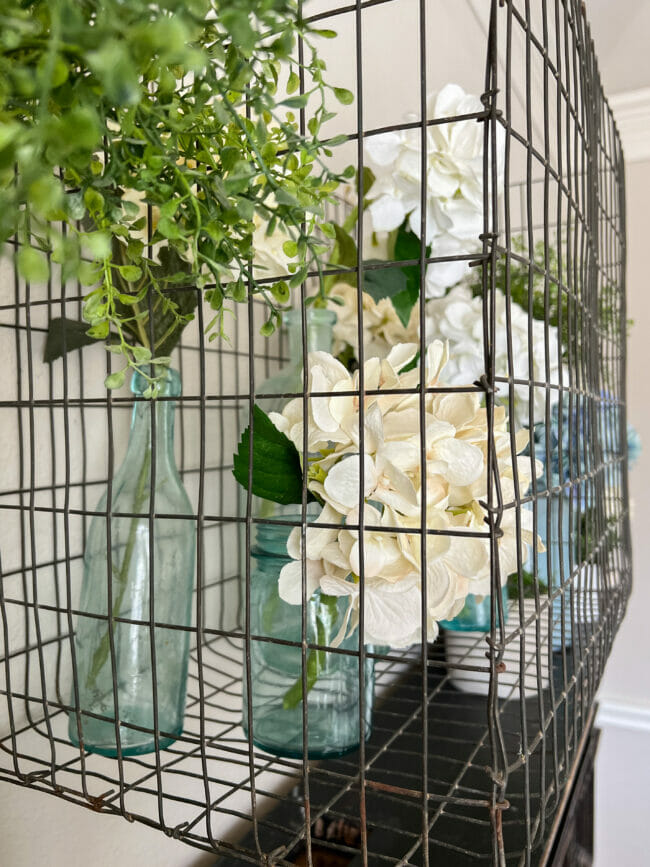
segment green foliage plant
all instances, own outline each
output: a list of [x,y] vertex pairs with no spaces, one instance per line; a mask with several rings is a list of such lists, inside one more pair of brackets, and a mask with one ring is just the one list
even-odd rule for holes
[[[9,0],[0,6],[0,247],[15,239],[17,267],[25,281],[44,281],[59,267],[63,280],[77,280],[88,289],[83,310],[86,329],[57,327],[71,338],[103,340],[122,358],[123,368],[107,378],[107,387],[121,386],[129,366],[150,380],[150,396],[157,394],[156,366],[163,366],[202,293],[213,310],[206,329],[211,339],[224,335],[224,314],[229,304],[245,302],[251,293],[262,296],[270,311],[261,333],[270,335],[281,321],[281,305],[309,273],[320,272],[325,246],[315,228],[340,180],[354,172],[333,173],[326,164],[336,140],[323,140],[320,126],[334,116],[327,106],[329,97],[348,105],[353,94],[324,81],[325,66],[316,49],[317,38],[336,36],[332,31],[312,29],[302,18],[297,0]],[[255,219],[287,234],[287,255],[293,258],[286,281],[261,275],[252,269]],[[49,356],[61,354],[55,337]]]

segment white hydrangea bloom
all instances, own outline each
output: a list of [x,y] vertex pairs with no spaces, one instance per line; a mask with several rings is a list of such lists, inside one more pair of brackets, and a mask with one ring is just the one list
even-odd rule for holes
[[[310,453],[308,487],[324,505],[317,522],[306,529],[306,578],[308,595],[320,588],[325,594],[349,597],[347,617],[336,641],[340,641],[358,625],[360,597],[359,574],[364,573],[365,641],[402,647],[419,640],[421,633],[421,560],[422,484],[420,368],[401,372],[417,354],[417,344],[399,344],[382,360],[373,357],[364,364],[364,383],[367,393],[364,400],[364,441],[361,461],[360,420],[359,372],[351,376],[328,352],[309,354],[309,389],[323,394],[308,399]],[[427,393],[425,400],[425,428],[427,529],[438,531],[427,536],[426,572],[429,639],[437,635],[437,623],[458,613],[468,593],[487,593],[490,577],[489,541],[486,537],[485,513],[479,502],[487,493],[487,419],[479,393],[452,393]],[[289,538],[288,553],[294,560],[283,568],[279,583],[280,596],[291,604],[302,602],[301,533],[297,527]],[[499,407],[493,421],[499,471],[509,499],[514,499],[514,469],[505,409]],[[273,422],[302,449],[302,401],[291,401],[282,413],[272,415]],[[435,388],[449,359],[446,346],[437,339],[427,349],[425,386]],[[503,583],[516,562],[516,524],[504,515],[504,534],[499,543]],[[518,492],[523,495],[530,483],[530,458],[516,458]],[[533,541],[527,525],[521,533],[522,556]],[[526,431],[516,434],[516,450],[523,449],[528,440]],[[364,511],[362,529],[359,511],[362,467]]]
[[[376,302],[368,293],[363,292],[363,323],[364,357],[385,357],[393,346],[399,343],[417,342],[419,313],[417,305],[413,309],[408,325],[404,326],[398,316],[391,300],[386,298]],[[333,332],[334,336],[333,352],[336,356],[348,345],[354,348],[358,356],[358,294],[356,288],[344,283],[339,283],[332,287],[329,296],[339,302],[330,301],[330,308],[335,312],[337,319]]]
[[[510,305],[510,322],[508,322],[505,292],[497,288],[495,297],[496,313],[494,343],[495,372],[498,377],[507,377],[510,372],[515,379],[529,379],[531,361],[533,379],[553,385],[560,383],[561,356],[556,327],[548,326],[548,360],[545,345],[545,322],[535,319],[529,320],[528,313],[514,301]],[[483,303],[481,297],[473,297],[470,289],[462,284],[450,290],[445,297],[429,301],[427,305],[427,340],[439,339],[449,341],[450,357],[443,372],[443,377],[449,385],[460,385],[475,381],[484,371],[483,334]],[[514,422],[518,427],[529,426],[530,391],[527,385],[514,385]],[[544,420],[546,411],[546,388],[534,388],[533,410],[535,423]],[[500,383],[500,400],[508,401],[508,385]],[[508,333],[512,348],[512,372],[508,364]],[[558,402],[559,391],[550,390],[551,406]],[[529,342],[529,324],[532,341]],[[566,371],[563,382],[568,381]]]
[[[432,256],[469,255],[480,248],[479,236],[484,231],[483,210],[483,153],[484,125],[472,119],[430,125],[427,129],[426,209],[426,243],[432,245]],[[413,128],[368,137],[365,148],[369,164],[377,178],[368,193],[372,201],[368,208],[374,232],[391,231],[398,228],[408,217],[408,227],[420,238],[421,232],[421,129]],[[439,119],[477,113],[483,109],[479,96],[469,95],[458,85],[450,83],[428,99],[428,119]],[[431,264],[427,270],[426,285],[428,297],[440,297],[468,272],[467,260]],[[497,190],[503,186],[504,130],[497,126]],[[408,120],[418,121],[418,117],[408,116]]]

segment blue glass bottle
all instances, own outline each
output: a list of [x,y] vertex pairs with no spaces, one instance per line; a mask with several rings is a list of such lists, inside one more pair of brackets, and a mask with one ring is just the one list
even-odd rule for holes
[[[250,607],[252,739],[257,746],[276,755],[303,758],[302,627],[302,607],[284,602],[278,595],[278,580],[282,567],[291,561],[286,552],[286,543],[291,528],[285,525],[259,524],[255,548],[251,552],[251,602]],[[365,712],[360,726],[360,684],[358,656],[307,649],[307,670],[308,758],[335,758],[359,747],[361,728],[366,739],[370,736],[374,693],[374,666],[372,658],[365,661]],[[344,621],[348,599],[324,596],[318,591],[307,601],[306,624],[306,639],[308,643],[330,646]],[[359,651],[359,635],[358,630],[340,644],[340,649]],[[249,733],[249,705],[244,676],[244,730]],[[265,640],[270,638],[292,643],[275,644]],[[300,515],[291,515],[291,520],[300,523]]]
[[[70,701],[69,738],[89,751],[108,756],[118,755],[115,719],[119,719],[119,738],[122,755],[141,754],[155,750],[154,728],[159,731],[158,747],[168,746],[182,732],[189,656],[189,631],[191,622],[194,575],[195,530],[191,505],[177,470],[174,455],[174,401],[167,399],[180,395],[180,377],[176,371],[168,370],[159,398],[155,402],[155,455],[152,446],[152,403],[145,399],[134,404],[129,442],[124,462],[113,478],[110,529],[110,552],[107,546],[107,517],[100,514],[93,517],[86,542],[83,579],[75,639],[77,701],[74,685]],[[141,396],[149,383],[138,373],[133,375],[131,387],[135,396]],[[149,519],[152,471],[154,492],[153,511],[168,517]],[[109,610],[112,615],[114,662],[112,658],[108,627]],[[107,492],[98,503],[97,512],[107,511]],[[155,654],[155,695],[152,661],[152,635]],[[118,517],[115,513],[127,513],[136,517]]]

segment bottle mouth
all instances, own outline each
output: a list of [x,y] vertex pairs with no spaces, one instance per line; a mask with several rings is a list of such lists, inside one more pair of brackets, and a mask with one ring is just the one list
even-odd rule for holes
[[[160,388],[158,396],[167,397],[178,397],[181,393],[181,381],[179,372],[173,368],[158,366],[153,366],[153,373],[151,365],[143,365],[142,370],[150,376],[155,376],[158,380]],[[142,374],[139,370],[133,373],[131,381],[131,390],[134,395],[138,396],[142,396],[151,383]]]

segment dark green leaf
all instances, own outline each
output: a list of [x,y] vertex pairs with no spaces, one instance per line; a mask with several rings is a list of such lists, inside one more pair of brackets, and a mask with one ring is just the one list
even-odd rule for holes
[[79,321],[66,318],[55,318],[50,320],[47,335],[43,358],[44,361],[50,363],[60,357],[66,352],[80,348],[86,345],[97,343],[98,339],[88,334],[89,326],[87,322]]
[[415,291],[413,291],[413,280],[409,281],[408,268],[390,267],[364,271],[364,290],[376,301],[386,298],[390,298],[394,308],[403,325],[407,327],[412,309],[419,297],[419,284],[415,283]]
[[[256,404],[253,413],[252,493],[264,499],[283,504],[295,504],[302,503],[303,484],[300,457],[296,448],[286,435],[278,430],[266,414]],[[238,483],[248,490],[249,478],[250,443],[251,435],[249,426],[244,432],[235,455],[233,473]]]

